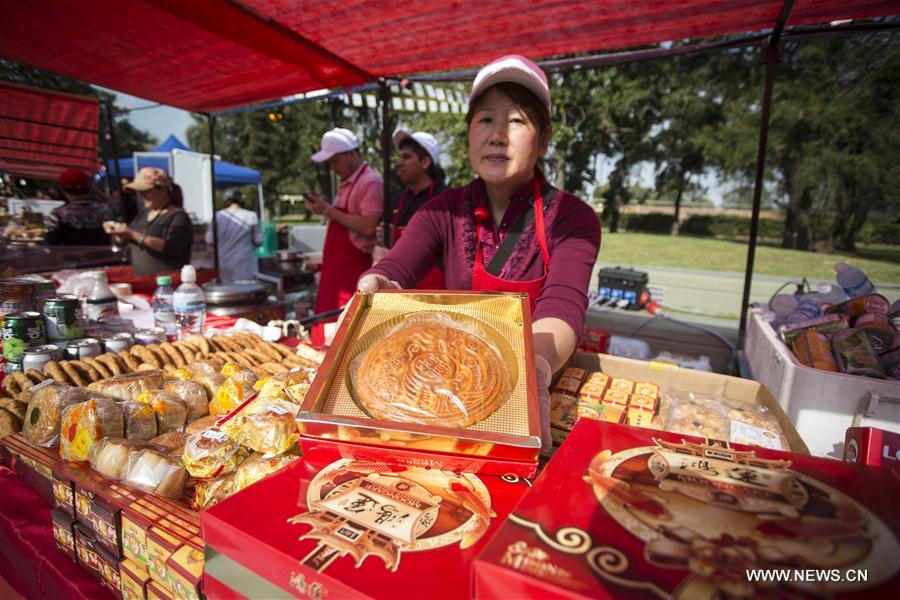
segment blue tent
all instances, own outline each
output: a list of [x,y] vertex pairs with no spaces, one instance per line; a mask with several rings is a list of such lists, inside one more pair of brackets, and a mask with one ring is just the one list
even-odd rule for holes
[[[218,160],[215,164],[216,187],[231,187],[240,185],[259,184],[262,180],[260,172],[253,169]],[[150,152],[170,153],[175,149],[190,151],[192,150],[173,134]],[[141,156],[140,161],[140,166],[150,166],[168,170],[168,161],[166,157],[154,156]],[[121,176],[130,179],[134,178],[134,163],[132,157],[125,157],[117,160]],[[110,160],[107,165],[108,172],[113,176],[115,175],[114,161]]]

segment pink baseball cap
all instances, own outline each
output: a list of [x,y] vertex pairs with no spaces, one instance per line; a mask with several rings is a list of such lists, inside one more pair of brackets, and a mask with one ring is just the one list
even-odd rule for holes
[[132,182],[128,183],[125,187],[136,191],[146,191],[156,187],[162,187],[167,188],[171,186],[171,179],[167,173],[161,169],[154,167],[144,167],[139,170]]
[[532,61],[520,55],[506,55],[489,63],[480,70],[476,76],[469,96],[470,102],[477,97],[491,86],[503,82],[512,82],[523,86],[535,95],[545,106],[549,114],[552,108],[551,97],[546,75],[540,67]]

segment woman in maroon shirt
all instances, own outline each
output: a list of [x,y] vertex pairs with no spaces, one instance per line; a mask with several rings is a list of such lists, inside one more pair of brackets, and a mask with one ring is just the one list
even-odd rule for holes
[[439,259],[443,261],[447,289],[511,291],[528,292],[532,303],[535,361],[541,395],[545,445],[549,436],[549,387],[552,371],[559,369],[573,352],[584,323],[588,286],[600,243],[600,224],[592,209],[575,196],[552,188],[546,181],[538,163],[547,150],[552,134],[550,122],[551,99],[546,77],[538,66],[522,56],[510,55],[488,64],[477,75],[469,98],[468,127],[469,157],[478,178],[461,188],[447,190],[418,210],[389,254],[359,279],[358,287],[362,292],[390,288],[411,288]]

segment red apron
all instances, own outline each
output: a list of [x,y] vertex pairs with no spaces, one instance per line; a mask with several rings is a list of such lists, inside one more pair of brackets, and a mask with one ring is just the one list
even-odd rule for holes
[[484,266],[481,242],[482,225],[479,220],[477,227],[477,238],[476,255],[473,267],[472,291],[510,292],[527,293],[529,297],[530,307],[533,315],[536,307],[536,301],[546,280],[550,258],[544,228],[543,197],[540,180],[536,177],[532,179],[534,194],[534,212],[536,235],[543,257],[544,264],[543,275],[536,279],[520,281],[512,281],[500,278],[489,273]]
[[[333,219],[328,224],[323,250],[323,260],[320,279],[313,313],[317,314],[345,306],[356,291],[357,283],[362,274],[372,266],[372,255],[359,250],[350,239],[348,229]],[[337,321],[336,317],[315,324],[312,331],[312,342],[318,346],[324,343],[323,323]],[[352,185],[347,197],[349,199],[353,190]]]
[[[433,290],[442,290],[446,289],[443,271],[439,266],[435,265],[426,275],[417,282],[416,289]],[[393,244],[396,244],[405,228],[397,225],[397,222],[403,208],[408,192],[408,187],[401,197],[398,207],[394,213],[393,223],[394,235]],[[429,185],[428,200],[431,200],[434,187],[434,181]]]

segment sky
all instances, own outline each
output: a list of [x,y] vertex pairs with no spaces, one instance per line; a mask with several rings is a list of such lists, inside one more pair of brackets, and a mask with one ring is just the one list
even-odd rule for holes
[[134,108],[154,106],[145,110],[137,110],[130,113],[129,119],[134,126],[150,133],[161,143],[171,134],[175,135],[182,141],[187,143],[186,131],[193,121],[189,112],[164,105],[160,105],[148,100],[109,90],[116,95],[116,104],[123,108]]

